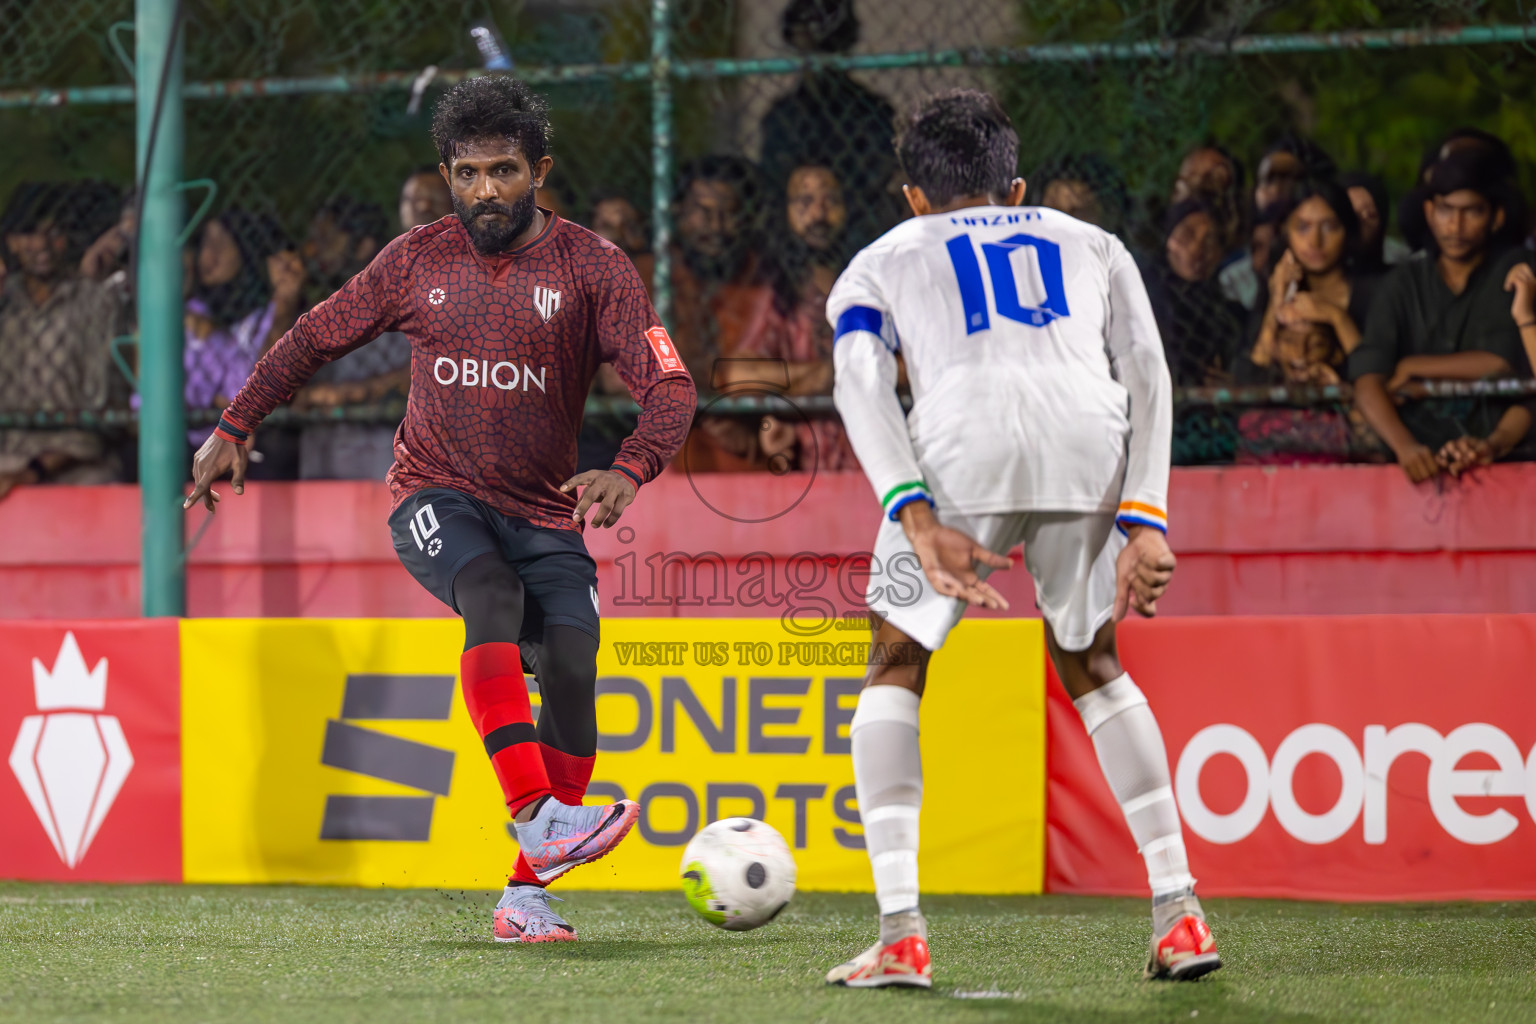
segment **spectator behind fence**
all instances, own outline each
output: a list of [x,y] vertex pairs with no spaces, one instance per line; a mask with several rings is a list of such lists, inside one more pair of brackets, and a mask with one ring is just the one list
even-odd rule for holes
[[[1286,133],[1266,148],[1258,167],[1252,201],[1252,210],[1263,210],[1277,203],[1286,203],[1292,199],[1299,184],[1305,181],[1332,178],[1336,172],[1335,164],[1330,156],[1310,139]],[[1231,261],[1222,267],[1220,278],[1223,295],[1250,311],[1257,309],[1263,290],[1263,277],[1256,272],[1249,257]]]
[[1279,382],[1303,384],[1336,384],[1346,357],[1358,347],[1376,289],[1377,277],[1356,272],[1352,262],[1360,247],[1360,223],[1345,188],[1337,182],[1326,179],[1303,183],[1292,200],[1279,206],[1285,248],[1269,277],[1267,303],[1246,363],[1255,371],[1251,382]]
[[1216,213],[1199,198],[1177,203],[1168,214],[1163,250],[1153,267],[1144,274],[1175,386],[1219,385],[1230,381],[1230,368],[1242,335],[1245,313],[1240,306],[1224,298],[1214,278],[1221,256],[1221,234]]
[[1360,224],[1360,243],[1354,266],[1359,272],[1380,274],[1408,258],[1410,251],[1404,242],[1387,234],[1387,218],[1391,210],[1384,182],[1377,175],[1357,171],[1341,175],[1339,181],[1346,189]]
[[1055,209],[1114,233],[1121,232],[1128,207],[1128,198],[1124,181],[1118,171],[1098,153],[1084,153],[1045,163],[1028,179],[1030,188],[1025,204]]
[[[74,185],[26,184],[18,186],[0,222],[7,272],[0,275],[0,411],[7,413],[73,413],[102,410],[108,394],[109,346],[120,325],[121,307],[107,287],[73,272],[80,250],[71,251],[70,238],[91,215],[71,203]],[[99,483],[114,480],[119,467],[105,449],[99,434],[85,430],[30,430],[0,429],[0,499],[17,486],[46,482]]]
[[735,156],[715,155],[694,160],[682,167],[675,194],[674,224],[678,236],[672,259],[675,341],[702,394],[715,391],[712,376],[716,359],[733,353],[750,318],[754,302],[764,291],[756,282],[759,273],[756,222],[759,186],[756,168],[750,162]]
[[754,468],[758,440],[752,426],[738,418],[706,414],[710,394],[718,390],[717,361],[734,353],[767,289],[761,282],[756,228],[759,181],[756,167],[742,158],[716,155],[701,158],[683,166],[676,191],[674,219],[678,241],[672,255],[675,342],[700,391],[700,417],[681,458],[690,470],[742,470]]
[[1190,199],[1200,199],[1210,208],[1217,221],[1223,255],[1218,272],[1218,281],[1226,297],[1248,308],[1257,292],[1260,277],[1250,259],[1251,238],[1243,230],[1248,203],[1244,196],[1245,170],[1243,163],[1217,143],[1205,143],[1190,151],[1181,162],[1170,196],[1170,203],[1176,205]]
[[1529,356],[1521,335],[1536,346],[1536,322],[1526,318],[1519,291],[1513,306],[1505,287],[1514,288],[1523,276],[1517,267],[1531,258],[1523,249],[1497,245],[1508,207],[1517,204],[1495,161],[1473,151],[1445,157],[1432,168],[1423,213],[1430,235],[1430,258],[1410,260],[1388,275],[1373,306],[1362,342],[1348,360],[1358,409],[1414,482],[1493,461],[1507,453],[1528,431],[1532,416],[1526,405],[1477,401],[1466,415],[1441,416],[1425,402],[1405,406],[1401,416],[1392,394],[1413,379],[1479,380],[1513,373],[1530,376]]
[[[407,334],[388,331],[367,344],[321,367],[292,400],[295,410],[323,411],[403,399],[409,394],[411,349]],[[298,475],[300,479],[383,480],[394,461],[394,441],[399,419],[389,422],[335,422],[307,424],[300,430],[298,442]],[[436,217],[438,193],[426,185],[424,172],[413,173],[401,187],[400,230],[407,231],[452,213],[451,192],[438,170],[431,172],[441,190],[443,213]],[[378,230],[378,222],[371,211],[346,219],[368,231]],[[349,240],[355,254],[366,251],[369,236]]]
[[1247,255],[1257,276],[1266,281],[1272,272],[1278,250],[1283,250],[1284,244],[1281,240],[1281,226],[1289,210],[1289,203],[1276,203],[1256,213],[1249,230],[1249,243]]
[[[234,398],[260,357],[294,322],[304,281],[303,266],[284,232],[271,218],[232,207],[201,227],[195,243],[191,294],[184,307],[184,398],[189,409],[222,409]],[[188,441],[194,451],[214,430],[210,425],[189,428]],[[254,449],[265,456],[262,439]]]
[[[722,362],[725,378],[734,386],[757,386],[790,396],[831,395],[833,379],[832,332],[825,315],[827,296],[850,255],[847,234],[847,210],[840,182],[831,167],[806,165],[793,169],[786,184],[782,217],[771,226],[766,276],[770,285],[733,359]],[[828,417],[783,418],[763,416],[758,426],[758,457],[772,470],[842,470],[858,466],[840,422]]]
[[423,165],[409,175],[403,184],[400,193],[398,207],[398,218],[403,232],[434,222],[452,213],[451,192],[437,165]]
[[[812,164],[835,168],[849,198],[849,234],[861,244],[877,236],[901,217],[891,190],[897,167],[892,143],[895,110],[889,102],[840,70],[822,69],[803,71],[794,89],[771,106],[761,122],[763,167],[766,179],[776,186],[786,181],[792,168]],[[861,27],[852,0],[791,0],[783,11],[781,27],[784,42],[797,53],[808,56],[847,53],[858,42]]]
[[119,303],[125,307],[131,305],[135,283],[129,280],[130,254],[136,235],[136,202],[133,194],[120,198],[117,220],[98,235],[81,257],[78,268],[80,276],[107,283]]
[[1272,203],[1292,199],[1297,189],[1303,182],[1335,177],[1337,171],[1336,164],[1330,155],[1312,140],[1295,134],[1287,133],[1274,141],[1266,148],[1257,169],[1253,201],[1256,209],[1261,209]]
[[593,196],[591,204],[590,229],[622,249],[635,265],[649,291],[653,287],[654,263],[647,227],[636,206],[626,195],[617,192],[601,191]]
[[[383,207],[344,194],[328,199],[311,218],[301,250],[306,279],[304,308],[313,308],[362,270],[393,235]],[[337,457],[324,456],[326,429],[315,435],[313,426],[268,426],[261,434],[262,462],[252,466],[252,478],[289,480],[305,476],[305,451],[309,452],[309,473],[319,478],[330,478],[331,469],[347,465]],[[297,410],[325,410],[352,403],[345,400],[354,396],[353,389],[338,386],[349,373],[360,373],[371,367],[378,356],[364,356],[344,370],[336,371],[333,363],[310,380],[317,387],[295,394],[292,406]],[[360,457],[359,478],[372,477],[373,462]]]
[[[625,194],[613,191],[599,191],[592,196],[590,204],[590,230],[616,245],[629,256],[649,293],[653,291],[654,257],[650,250],[648,231],[635,205]],[[599,367],[593,383],[593,393],[605,395],[628,395],[628,390],[611,364],[603,363]],[[589,450],[595,459],[601,454],[615,452],[622,438],[607,430],[601,439],[595,437],[596,431],[583,425],[583,460]],[[599,467],[611,464],[611,458]]]
[[1417,185],[1404,196],[1398,212],[1400,230],[1411,253],[1432,248],[1433,240],[1424,212],[1430,175],[1437,163],[1454,155],[1480,160],[1492,178],[1499,182],[1509,205],[1502,226],[1495,234],[1493,245],[1519,245],[1526,240],[1528,210],[1518,187],[1518,165],[1511,148],[1502,138],[1479,128],[1465,126],[1453,130],[1425,151],[1421,160]]
[[307,305],[312,306],[333,293],[365,267],[395,232],[390,232],[386,215],[380,206],[348,196],[336,196],[326,201],[311,219],[301,251],[312,288]]
[[1193,198],[1203,200],[1216,216],[1221,232],[1223,251],[1228,252],[1238,249],[1242,242],[1245,172],[1242,162],[1220,145],[1208,143],[1191,150],[1182,160],[1169,200],[1174,205]]

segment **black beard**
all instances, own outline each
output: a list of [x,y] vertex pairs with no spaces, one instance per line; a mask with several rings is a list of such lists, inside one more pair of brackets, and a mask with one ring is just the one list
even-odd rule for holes
[[685,244],[680,246],[683,261],[692,272],[703,281],[710,283],[723,283],[734,279],[745,265],[749,251],[738,237],[720,254],[707,253],[690,247]]
[[[451,196],[454,210],[470,235],[474,249],[483,256],[492,256],[506,252],[531,224],[536,210],[535,191],[531,186],[520,199],[510,206],[493,202],[481,202],[466,209],[456,193]],[[500,213],[506,218],[499,223],[486,219],[483,214]]]

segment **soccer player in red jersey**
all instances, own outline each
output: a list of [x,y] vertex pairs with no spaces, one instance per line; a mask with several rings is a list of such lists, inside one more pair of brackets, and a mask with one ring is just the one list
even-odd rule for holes
[[[581,538],[587,512],[596,527],[613,527],[642,484],[660,473],[684,443],[696,406],[695,384],[658,319],[632,261],[612,243],[535,205],[535,195],[552,166],[545,101],[512,77],[479,77],[459,84],[439,102],[432,128],[456,214],[414,229],[388,244],[364,271],[301,318],[260,362],[194,460],[194,488],[184,504],[216,508],[212,482],[230,471],[234,493],[243,493],[247,438],[269,412],[294,394],[321,366],[389,331],[405,332],[413,344],[408,408],[393,445],[391,532],[400,560],[422,585],[461,615],[466,628],[461,670],[465,702],[503,790],[522,853],[493,919],[494,935],[501,941],[569,941],[576,931],[550,908],[545,883],[610,851],[631,830],[639,811],[633,801],[583,808],[596,754],[595,687],[599,624],[595,566]],[[598,365],[612,363],[643,410],[609,469],[574,474],[583,405]],[[534,726],[523,672],[537,676],[543,708]]]

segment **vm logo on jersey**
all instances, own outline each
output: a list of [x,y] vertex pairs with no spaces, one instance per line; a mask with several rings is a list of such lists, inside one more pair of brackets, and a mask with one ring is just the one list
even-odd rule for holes
[[546,324],[559,311],[561,299],[561,292],[542,286],[534,286],[534,306]]
[[101,713],[106,703],[108,662],[104,657],[88,670],[73,632],[66,632],[51,671],[37,658],[32,659],[35,706],[39,713],[23,718],[8,763],[61,861],[72,870],[86,853],[133,768],[134,760],[118,717]]

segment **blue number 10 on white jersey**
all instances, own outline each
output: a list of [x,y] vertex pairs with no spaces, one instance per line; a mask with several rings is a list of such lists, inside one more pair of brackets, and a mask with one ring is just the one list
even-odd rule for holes
[[[981,243],[991,280],[996,311],[999,316],[1033,327],[1040,327],[1057,318],[1070,316],[1063,282],[1060,247],[1053,241],[1022,233],[1017,233],[1005,238]],[[957,279],[964,311],[967,334],[990,329],[990,319],[979,265],[970,234],[960,234],[945,242]],[[1024,306],[1020,300],[1012,259],[1014,252],[1025,247],[1031,247],[1036,254],[1045,294],[1041,306]]]

